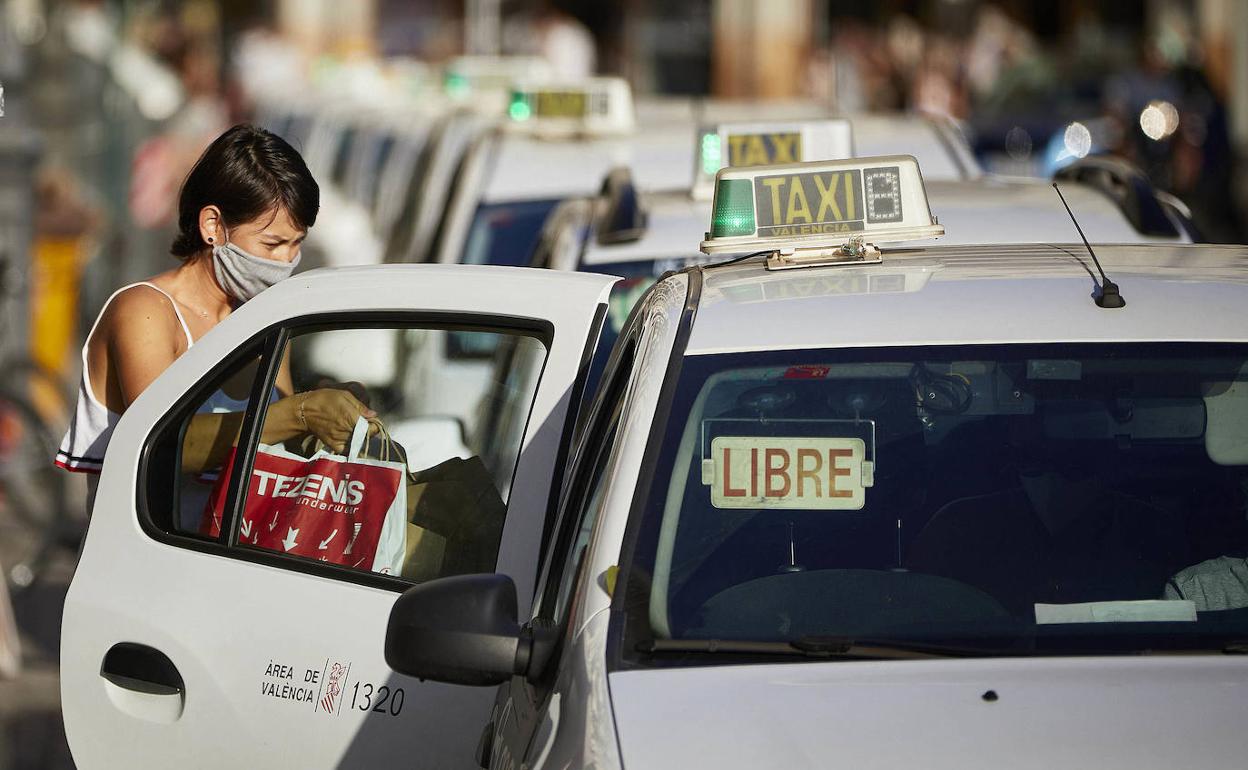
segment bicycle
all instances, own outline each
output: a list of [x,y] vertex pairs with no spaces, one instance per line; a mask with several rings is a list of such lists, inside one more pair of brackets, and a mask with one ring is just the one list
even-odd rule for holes
[[[60,437],[48,421],[49,417],[67,417],[72,404],[71,396],[62,380],[32,359],[17,357],[0,361],[0,562],[6,570],[6,581],[13,591],[20,591],[34,584],[59,549],[68,548],[75,550],[85,528],[84,523],[71,516],[68,483],[65,474],[53,464]],[[50,405],[46,397],[38,405],[28,396],[36,383],[57,402]],[[12,313],[8,301],[10,293],[0,286],[0,302]],[[0,259],[0,277],[7,277],[5,266]]]
[[33,584],[55,550],[66,543],[72,530],[68,507],[68,496],[63,472],[52,463],[59,440],[37,411],[23,395],[6,385],[0,385],[0,528],[9,530],[5,535],[3,560],[8,570],[7,578],[14,589],[20,590]]

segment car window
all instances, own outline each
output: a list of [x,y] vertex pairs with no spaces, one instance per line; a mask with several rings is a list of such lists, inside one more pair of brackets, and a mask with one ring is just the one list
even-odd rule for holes
[[630,339],[621,348],[617,364],[609,377],[601,399],[597,404],[589,426],[583,436],[573,475],[569,480],[563,506],[563,515],[557,527],[554,544],[549,555],[550,564],[545,577],[539,612],[546,619],[558,621],[565,617],[580,563],[601,510],[608,479],[606,470],[614,449],[628,379],[631,373],[635,347],[634,341]]
[[[544,222],[559,201],[530,201],[517,203],[482,205],[477,211],[470,229],[463,257],[463,264],[515,266],[527,266],[537,245]],[[488,336],[466,332],[453,334],[448,338],[447,355],[450,360],[491,358],[495,352],[495,341]]]
[[648,596],[648,610],[629,631],[639,638],[795,641],[812,637],[839,637],[963,647],[986,654],[1091,650],[1133,652],[1157,647],[1215,647],[1247,633],[1248,449],[1248,367],[1242,346],[1069,344],[907,349],[783,351],[686,357],[630,574],[630,595]]
[[465,264],[527,266],[537,245],[545,220],[558,203],[557,199],[480,205],[474,216],[461,261]]
[[608,301],[608,313],[601,333],[599,345],[592,361],[587,381],[588,393],[596,389],[612,349],[637,303],[665,272],[682,270],[690,265],[708,261],[705,255],[613,262],[580,263],[579,271],[619,276],[623,279],[613,286]]
[[[163,521],[169,532],[229,545],[243,554],[277,554],[293,568],[315,561],[356,572],[396,576],[414,581],[494,569],[520,444],[546,354],[545,342],[533,335],[473,329],[505,343],[512,355],[496,372],[480,411],[505,411],[513,416],[501,438],[482,430],[472,433],[422,384],[438,363],[435,359],[450,328],[404,325],[391,327],[310,327],[293,330],[280,350],[263,357],[254,352],[198,389],[198,396],[163,427],[153,443],[177,456],[150,467],[149,500],[155,506],[172,496],[176,512]],[[258,419],[258,446],[239,455],[238,445],[250,396]],[[231,484],[232,475],[245,472],[248,484]],[[267,375],[267,388],[257,387],[259,370]]]
[[242,349],[232,361],[211,375],[184,399],[184,403],[161,422],[148,446],[144,462],[145,484],[145,508],[149,519],[157,529],[169,533],[197,538],[209,539],[200,528],[214,485],[219,482],[220,470],[242,427],[244,416],[262,374],[263,347],[258,343]]
[[[386,240],[385,262],[404,262],[414,246],[412,242],[417,221],[424,181],[434,149],[431,143],[420,143],[406,143],[402,153],[395,152],[396,172],[401,171],[405,174],[398,182],[400,206],[395,206],[387,200],[378,200],[378,226]],[[378,194],[385,192],[384,183]],[[390,179],[392,175],[386,174],[385,179]]]
[[587,469],[586,487],[579,497],[575,517],[569,520],[568,543],[550,577],[555,588],[554,602],[550,609],[550,617],[557,621],[565,617],[578,569],[601,510],[607,479],[605,472],[611,449],[614,445],[618,422],[614,421],[608,427],[607,433],[601,437],[602,444],[593,462]]

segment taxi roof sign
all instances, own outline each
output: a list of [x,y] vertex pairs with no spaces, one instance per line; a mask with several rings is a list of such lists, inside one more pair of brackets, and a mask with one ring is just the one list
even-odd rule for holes
[[852,129],[849,121],[842,119],[805,120],[725,123],[698,131],[695,152],[695,167],[692,197],[699,200],[711,199],[713,193],[716,173],[722,168],[783,164],[807,161],[847,159],[853,156]]
[[902,155],[724,169],[717,172],[710,230],[700,248],[706,254],[739,253],[749,251],[776,251],[768,266],[777,269],[815,264],[861,263],[877,253],[872,244],[938,237],[945,231],[931,214],[919,166],[913,156]]
[[539,136],[565,137],[571,135],[609,135],[627,133],[635,128],[635,119],[631,89],[624,79],[616,77],[595,77],[569,82],[519,82],[514,85],[507,110],[508,124],[511,130],[529,132]]
[[461,56],[453,59],[445,65],[443,73],[443,87],[447,95],[453,98],[465,98],[476,95],[483,91],[507,92],[516,80],[542,79],[550,76],[551,69],[549,64],[544,58],[527,56]]

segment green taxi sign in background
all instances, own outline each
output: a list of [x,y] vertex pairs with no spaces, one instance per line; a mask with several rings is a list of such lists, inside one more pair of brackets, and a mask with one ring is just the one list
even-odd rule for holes
[[717,172],[724,167],[739,168],[796,163],[806,161],[844,159],[852,156],[852,133],[850,123],[843,119],[818,119],[810,120],[726,123],[700,131],[697,147],[698,158],[692,194],[695,199],[709,198],[713,190],[713,181]]
[[754,133],[731,133],[727,133],[727,160],[730,167],[738,167],[800,162],[803,158],[802,151],[802,136],[800,132]]

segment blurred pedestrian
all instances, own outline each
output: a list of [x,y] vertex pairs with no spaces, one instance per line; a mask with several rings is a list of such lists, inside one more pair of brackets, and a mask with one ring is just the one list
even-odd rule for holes
[[562,9],[555,0],[539,0],[535,13],[513,13],[503,26],[503,47],[505,52],[511,54],[539,56],[549,61],[553,78],[566,81],[580,80],[594,75],[597,68],[597,47],[592,33],[579,19]]

